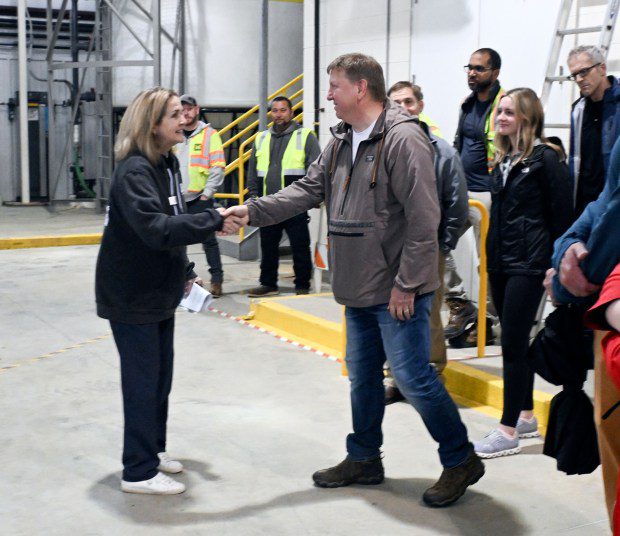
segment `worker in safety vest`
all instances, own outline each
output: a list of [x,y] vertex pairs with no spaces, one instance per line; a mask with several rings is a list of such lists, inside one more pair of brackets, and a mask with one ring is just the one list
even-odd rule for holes
[[[501,66],[501,57],[494,49],[482,48],[474,52],[464,67],[471,92],[462,103],[454,145],[460,155],[467,182],[469,199],[480,201],[490,213],[491,200],[489,175],[494,157],[495,120],[497,113],[497,106],[504,93],[498,80]],[[449,283],[449,291],[446,295],[446,302],[450,309],[450,317],[445,330],[445,335],[453,346],[476,346],[477,332],[477,309],[462,286],[462,280],[457,272],[453,259],[450,255],[446,260],[446,272]],[[475,208],[470,208],[468,223],[473,227],[479,254],[480,252],[480,211]],[[487,320],[487,344],[491,343],[493,336],[491,328],[492,318]],[[492,302],[487,300],[487,309],[492,317],[496,317]]]
[[[301,127],[293,118],[294,114],[291,101],[287,97],[280,96],[273,99],[270,110],[274,125],[267,130],[258,133],[255,139],[248,167],[248,188],[250,196],[257,197],[273,194],[305,176],[307,168],[320,155],[320,148],[314,132],[310,129]],[[260,228],[261,248],[260,285],[247,291],[250,297],[259,297],[279,294],[278,282],[279,246],[283,231],[286,231],[292,250],[295,278],[294,283],[297,294],[308,294],[312,269],[308,223],[308,214],[305,212],[278,224]]]
[[[176,145],[175,154],[179,160],[182,177],[182,189],[189,213],[193,214],[203,212],[206,208],[214,208],[214,195],[224,179],[225,159],[220,135],[211,125],[200,120],[200,109],[194,97],[187,95],[181,95],[181,100],[185,122],[184,131],[185,141]],[[219,247],[215,233],[212,233],[203,244],[211,278],[210,292],[216,298],[222,296],[223,271]]]

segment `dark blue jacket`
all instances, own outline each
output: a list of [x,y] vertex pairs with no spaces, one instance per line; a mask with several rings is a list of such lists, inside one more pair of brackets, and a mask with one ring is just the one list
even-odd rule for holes
[[[603,109],[601,143],[601,149],[604,167],[606,174],[609,166],[610,155],[615,142],[620,135],[620,81],[613,76],[608,76],[611,86],[605,92],[603,98]],[[576,142],[580,137],[586,98],[582,97],[572,104],[569,157],[569,168],[573,189],[573,198],[576,195],[579,169],[581,144]]]
[[[554,254],[552,260],[553,267],[558,271],[561,260],[568,248],[576,242],[582,242],[590,253],[582,262],[582,268],[587,279],[594,284],[602,284],[606,278],[620,260],[620,138],[613,146],[606,177],[605,187],[596,201],[591,202],[580,216],[568,230],[554,243]],[[575,297],[560,284],[558,275],[554,279],[554,293],[556,300],[560,303],[577,303],[585,300]]]

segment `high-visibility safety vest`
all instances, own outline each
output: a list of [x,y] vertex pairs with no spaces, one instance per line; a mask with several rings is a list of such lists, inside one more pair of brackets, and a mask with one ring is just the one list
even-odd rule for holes
[[[281,187],[285,188],[285,176],[297,176],[302,177],[306,175],[305,162],[305,145],[309,135],[315,135],[313,130],[308,128],[301,128],[296,130],[292,133],[282,158],[281,167]],[[256,165],[257,177],[263,178],[263,195],[266,195],[266,177],[269,169],[271,132],[268,130],[258,133],[254,143],[254,152],[256,160]]]
[[224,168],[226,164],[220,135],[214,128],[207,126],[195,136],[189,138],[189,177],[188,192],[203,192],[210,173],[209,169],[216,166]]
[[494,142],[497,111],[498,104],[500,100],[505,94],[505,93],[501,86],[491,106],[491,110],[486,119],[484,129],[488,168],[489,173],[491,173],[495,152],[495,147]]
[[434,135],[443,139],[444,137],[438,126],[430,117],[423,113],[419,113],[419,121],[426,123],[429,128],[430,132]]

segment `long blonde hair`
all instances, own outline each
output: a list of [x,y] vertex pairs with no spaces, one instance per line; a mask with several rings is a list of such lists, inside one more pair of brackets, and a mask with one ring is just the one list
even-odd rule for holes
[[[514,103],[515,113],[520,124],[517,136],[519,146],[515,149],[522,151],[515,164],[523,160],[532,154],[536,140],[540,139],[545,144],[557,151],[562,161],[563,153],[558,146],[548,141],[544,134],[543,128],[544,122],[544,113],[541,102],[535,92],[529,88],[515,88],[505,93],[503,97],[510,97]],[[496,133],[494,141],[495,147],[495,156],[493,165],[500,163],[514,149],[508,136]]]
[[139,93],[130,104],[122,118],[115,146],[115,156],[117,160],[122,160],[132,153],[138,151],[148,158],[153,165],[157,164],[160,156],[160,150],[153,131],[156,126],[160,124],[165,114],[168,102],[170,98],[178,95],[174,90],[157,87],[153,87]]

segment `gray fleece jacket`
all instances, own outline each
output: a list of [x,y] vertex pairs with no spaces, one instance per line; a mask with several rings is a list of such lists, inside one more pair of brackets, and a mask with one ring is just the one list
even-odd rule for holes
[[251,223],[258,226],[272,225],[325,202],[327,210],[329,234],[329,251],[333,291],[337,302],[350,307],[366,307],[388,303],[393,286],[405,292],[424,294],[438,288],[437,262],[438,248],[437,234],[440,217],[433,161],[433,148],[418,124],[397,104],[386,99],[383,112],[378,118],[368,140],[360,143],[355,162],[352,162],[352,128],[343,122],[331,129],[333,138],[317,160],[309,168],[306,176],[276,194],[247,201]]

